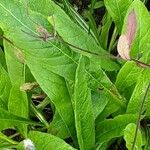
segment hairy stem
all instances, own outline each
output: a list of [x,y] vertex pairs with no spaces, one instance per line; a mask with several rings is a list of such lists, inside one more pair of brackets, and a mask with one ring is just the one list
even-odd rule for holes
[[138,131],[140,124],[141,117],[144,105],[144,103],[148,94],[148,92],[150,88],[150,82],[146,88],[146,90],[142,99],[140,108],[137,121],[135,134],[132,147],[132,150],[136,149],[135,148],[136,141],[137,137]]

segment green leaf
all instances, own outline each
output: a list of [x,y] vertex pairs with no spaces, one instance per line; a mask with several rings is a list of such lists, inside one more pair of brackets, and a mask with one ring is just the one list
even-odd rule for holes
[[[135,113],[139,112],[142,100],[145,93],[146,88],[147,86],[150,82],[150,70],[148,69],[147,69],[143,71],[140,76],[138,80],[135,88],[129,101],[127,108],[127,113]],[[150,97],[147,97],[147,101],[146,99],[147,102],[150,101]]]
[[19,50],[13,47],[11,44],[4,40],[4,44],[5,56],[6,60],[7,68],[12,85],[14,82],[14,85],[16,81],[18,81],[22,82],[24,78],[23,77],[24,73],[23,75],[24,69],[24,64],[20,62],[18,57]]
[[[124,113],[125,112],[125,108],[121,107],[123,108],[119,107],[119,105],[115,102],[114,104],[114,98],[113,97],[109,97],[111,96],[109,95],[107,93],[103,95],[105,96],[103,97],[107,98],[108,102],[106,106],[101,113],[97,116],[96,121],[96,123],[98,123],[102,121],[114,113],[121,109]],[[102,93],[101,91],[100,95]]]
[[75,123],[77,134],[79,146],[81,150],[89,150],[93,148],[94,148],[95,137],[94,126],[94,118],[92,106],[91,96],[91,92],[87,85],[87,78],[85,70],[84,58],[82,57],[81,56],[76,72],[75,82],[74,93],[74,107],[75,119]]
[[[32,141],[36,149],[37,150],[76,150],[64,141],[61,139],[57,137],[50,134],[39,132],[35,131],[31,131],[33,132],[29,132],[28,138]],[[43,139],[45,140],[40,140]]]
[[9,122],[13,125],[16,125],[21,123],[24,124],[30,124],[43,126],[42,125],[41,123],[37,123],[29,120],[15,115],[1,108],[0,109],[0,113],[1,111],[0,116],[0,121],[2,124],[2,121]]
[[[40,4],[40,1],[38,4],[34,2],[34,0],[29,2],[31,9],[34,9],[32,10],[37,11],[49,17],[49,21],[54,27],[54,28],[58,33],[58,35],[64,40],[60,40],[65,44],[68,43],[72,45],[69,45],[72,50],[87,56],[90,57],[91,60],[98,61],[99,65],[100,66],[105,69],[108,70],[114,70],[119,68],[118,64],[113,61],[108,57],[107,58],[107,53],[99,46],[97,44],[94,39],[88,33],[82,29],[70,19],[68,15],[57,5],[52,1],[51,0],[49,4],[47,1],[43,2],[48,4],[44,6],[43,5],[42,3],[41,6],[43,6],[43,9],[39,8]],[[99,53],[100,56],[97,58],[97,56],[91,54],[91,52],[95,52]],[[88,53],[84,51],[85,50],[88,51],[90,52]],[[79,49],[74,47],[79,47],[80,49]],[[36,8],[35,6],[37,4],[37,6]],[[48,9],[49,11],[46,10]],[[70,46],[73,45],[75,46]],[[82,49],[84,49],[84,50],[81,50]]]
[[103,143],[108,141],[114,138],[119,137],[123,135],[123,131],[128,124],[131,123],[135,123],[137,119],[137,116],[133,114],[123,114],[125,115],[120,115],[116,117],[113,119],[107,119],[103,121],[98,123],[97,125],[96,123],[96,142],[101,143]]
[[138,65],[134,63],[136,62],[132,62],[133,61],[129,62],[126,62],[124,66],[122,67],[117,76],[116,82],[115,84],[120,93],[125,93],[127,88],[133,85],[137,82],[138,78],[140,75],[140,73],[143,69],[138,66],[136,66]]
[[[20,84],[16,83],[16,85],[15,83],[11,89],[10,94],[10,95],[8,103],[8,108],[9,112],[10,112],[15,115],[28,119],[28,110],[29,112],[28,104],[29,106],[27,96],[25,92],[21,91],[20,90]],[[17,126],[18,130],[26,137],[27,137],[27,125],[21,125]]]
[[109,32],[112,22],[111,15],[110,17],[109,13],[105,13],[104,17],[103,17],[101,30],[100,34],[100,38],[101,44],[104,49],[107,49],[108,43]]
[[56,111],[54,115],[53,120],[50,124],[48,131],[50,133],[62,139],[69,138],[71,136],[69,131],[64,122],[60,116],[57,111]]
[[2,49],[1,48],[0,46],[0,62],[2,66],[3,66],[6,71],[7,69],[5,57],[5,55]]
[[[139,0],[134,0],[132,4],[128,10],[124,21],[124,24],[122,32],[123,35],[126,31],[127,33],[127,20],[129,15],[133,10],[135,11],[136,19],[136,31],[135,36],[131,44],[131,48],[130,46],[131,51],[130,52],[131,58],[138,59],[146,63],[150,63],[150,50],[149,52],[150,46],[150,40],[149,36],[150,32],[149,27],[150,29],[150,16],[148,11],[145,5]],[[139,59],[139,55],[143,56]]]
[[[136,124],[132,123],[128,124],[124,130],[124,138],[126,142],[126,147],[129,149],[127,150],[132,150],[132,147],[134,139],[136,128]],[[136,141],[135,145],[135,149],[137,150],[141,150],[142,148],[142,136],[140,130],[138,130]]]
[[[113,111],[117,109],[122,108],[124,110],[126,107],[125,101],[123,97],[120,94],[115,86],[110,80],[106,74],[100,67],[96,65],[96,62],[90,62],[90,66],[88,68],[88,79],[89,77],[88,83],[90,88],[94,91],[96,90],[101,96],[102,97],[113,104],[110,105],[114,105],[118,108],[115,109],[112,109]],[[86,64],[88,64],[87,61]]]
[[[63,78],[55,74],[48,70],[48,68],[43,68],[37,64],[28,64],[31,71],[34,76],[40,85],[40,86],[49,97],[54,104],[58,112],[65,124],[69,129],[72,136],[73,135],[74,137],[74,117],[71,100],[66,86],[65,82]],[[40,75],[39,72],[39,68],[41,68],[40,71]]]
[[122,28],[124,19],[125,16],[128,8],[132,2],[132,0],[125,0],[127,1],[121,0],[104,0],[104,3],[108,11],[116,25],[119,33],[121,33]]
[[[74,77],[76,65],[73,58],[74,54],[68,49],[57,41],[51,41],[45,42],[41,40],[36,39],[36,38],[24,33],[22,30],[28,31],[36,35],[38,35],[35,30],[36,30],[36,24],[32,22],[29,18],[25,8],[22,7],[21,3],[17,2],[10,1],[0,1],[0,9],[2,13],[0,20],[2,19],[4,23],[0,23],[5,33],[5,35],[9,29],[9,38],[14,40],[13,41],[17,46],[15,47],[21,47],[22,52],[24,52],[27,65],[28,65],[33,75],[39,84],[46,94],[50,97],[62,119],[74,137],[75,128],[74,125],[74,119],[72,105],[66,86],[66,84],[63,78],[58,75],[73,79],[74,81]],[[37,15],[38,19],[44,21],[47,23],[45,19],[41,15]],[[11,25],[6,22],[8,18],[12,23]],[[15,36],[12,34],[15,29]],[[34,40],[34,44],[30,41]],[[6,14],[8,15],[6,18]]]
[[7,108],[8,98],[9,98],[9,94],[11,87],[10,79],[7,72],[5,70],[0,63],[0,107],[3,108]]
[[[15,47],[19,48],[24,53],[26,62],[30,69],[33,75],[45,93],[50,97],[62,119],[66,125],[70,130],[74,136],[74,123],[72,105],[70,97],[68,93],[68,89],[66,88],[66,84],[63,78],[75,81],[74,80],[75,71],[78,63],[78,55],[73,52],[66,46],[59,42],[54,40],[50,40],[46,42],[22,32],[22,30],[26,31],[36,36],[39,36],[36,30],[36,24],[31,20],[26,12],[26,9],[22,7],[22,6],[19,2],[7,1],[2,0],[0,3],[1,16],[0,17],[0,25],[3,29],[5,34],[9,39],[13,41]],[[43,16],[39,14],[30,13],[30,17],[35,17],[39,24],[43,25],[47,30],[50,26]],[[118,95],[115,90],[111,89],[107,89],[106,86],[105,90],[116,99],[119,106],[122,105],[121,99],[118,98]],[[99,81],[90,75],[95,81],[99,84]],[[8,20],[13,23],[8,25]],[[14,34],[14,29],[15,31],[15,37]]]
[[[130,53],[131,57],[135,59],[139,59],[139,55],[143,55],[142,56],[140,59],[140,61],[142,61],[146,63],[149,63],[150,61],[150,50],[149,52],[150,44],[149,35],[150,21],[150,17],[149,13],[143,3],[139,0],[135,0],[130,7],[125,18],[122,33],[123,35],[126,31],[127,33],[127,21],[129,13],[134,10],[135,11],[136,19],[136,31],[134,39],[131,44],[131,49]],[[116,83],[116,85],[121,93],[125,93],[126,89],[130,86],[136,83],[139,77],[141,76],[143,68],[139,65],[141,64],[134,64],[134,62],[129,62],[125,64],[118,75]],[[139,85],[140,84],[139,82],[141,81],[138,81]]]
[[108,103],[109,99],[107,96],[107,95],[104,94],[99,92],[92,92],[91,96],[93,97],[91,97],[92,99],[93,108],[94,112],[93,110],[94,116],[96,119],[97,117],[105,108]]

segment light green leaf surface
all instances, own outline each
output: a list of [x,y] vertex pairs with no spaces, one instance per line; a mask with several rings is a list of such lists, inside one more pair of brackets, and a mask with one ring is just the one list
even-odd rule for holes
[[[127,113],[135,113],[139,112],[143,97],[144,97],[145,91],[147,86],[150,82],[150,70],[148,69],[146,70],[144,70],[141,74],[138,80],[135,88],[129,101],[127,108]],[[146,100],[147,102],[150,101],[150,97],[147,97]]]
[[5,108],[6,110],[7,106],[8,100],[11,87],[11,84],[10,79],[7,72],[6,71],[2,66],[0,63],[0,108]]
[[122,67],[117,76],[116,82],[115,84],[120,93],[122,93],[126,92],[126,89],[131,86],[137,82],[139,75],[140,77],[140,72],[144,69],[142,68],[141,68],[138,66],[137,65],[135,62],[126,62],[124,66]]
[[13,125],[16,125],[21,123],[24,124],[28,124],[39,125],[43,126],[42,125],[41,123],[37,123],[29,120],[15,115],[1,108],[0,109],[0,113],[1,111],[0,116],[0,127],[2,122],[3,124],[3,121],[10,123]]
[[[107,58],[107,53],[99,46],[97,45],[95,40],[85,31],[82,29],[70,19],[68,15],[57,5],[52,1],[48,2],[47,1],[43,2],[46,3],[45,8],[43,4],[40,5],[40,1],[39,3],[34,3],[34,0],[33,0],[29,2],[31,9],[32,9],[45,15],[46,17],[50,17],[50,19],[48,19],[50,22],[54,27],[54,28],[63,39],[65,41],[75,46],[91,52],[95,52],[99,53],[100,56],[98,57],[91,54],[78,49],[79,48],[74,48],[71,46],[69,47],[73,49],[72,50],[87,56],[90,57],[91,60],[96,60],[101,67],[107,70],[114,70],[119,68],[119,65],[113,61],[108,57]],[[40,7],[43,6],[42,8]]]
[[[128,124],[124,130],[124,138],[126,142],[126,147],[129,149],[127,150],[132,150],[132,147],[135,135],[136,125],[137,124],[131,123],[129,124]],[[140,130],[138,130],[137,136],[135,144],[135,150],[141,150],[142,148],[142,136]]]
[[[70,145],[66,143],[61,139],[57,137],[50,134],[40,132],[34,131],[30,132],[29,133],[28,138],[32,141],[36,149],[37,150],[74,150],[76,149],[70,146]],[[44,140],[41,140],[42,139]]]
[[96,121],[96,123],[98,123],[102,121],[108,117],[112,114],[120,110],[120,109],[124,112],[125,112],[125,108],[121,107],[123,108],[118,107],[120,106],[115,103],[114,102],[112,97],[108,97],[110,96],[106,94],[103,94],[106,96],[104,97],[108,99],[108,102],[106,106],[101,113],[97,116]]
[[9,75],[12,84],[16,82],[16,81],[20,81],[20,83],[22,83],[24,79],[23,76],[24,78],[24,64],[20,62],[18,58],[17,59],[17,54],[18,50],[14,48],[11,44],[4,40],[4,42],[5,56],[6,60],[7,68]]
[[57,111],[56,111],[54,115],[53,120],[50,124],[50,126],[48,130],[48,133],[50,133],[62,139],[69,138],[71,136],[69,131],[64,122],[60,116]]
[[[51,41],[47,42],[47,43],[43,41],[30,36],[21,31],[23,30],[28,31],[36,35],[39,33],[35,33],[36,27],[37,25],[31,21],[26,13],[26,9],[21,6],[21,3],[7,0],[8,1],[0,1],[0,9],[2,13],[0,17],[3,21],[3,23],[0,23],[6,35],[9,31],[9,38],[14,40],[17,45],[25,54],[26,62],[30,69],[33,75],[41,87],[44,91],[51,99],[67,127],[69,128],[71,133],[74,135],[75,130],[74,127],[74,119],[71,101],[66,87],[66,84],[63,78],[58,75],[60,75],[65,77],[74,80],[74,74],[76,65],[73,59],[74,55],[64,46],[56,41]],[[8,24],[7,21],[8,17],[11,22],[12,20],[12,25]],[[40,21],[43,17],[38,15]],[[15,36],[13,36],[13,30],[15,30]],[[6,16],[7,13],[7,18]],[[33,43],[34,40],[34,45]]]
[[[51,99],[58,111],[63,120],[72,133],[73,135],[74,129],[74,123],[72,106],[70,96],[69,98],[68,90],[66,87],[66,83],[62,77],[66,78],[64,79],[74,80],[75,71],[77,66],[78,55],[71,51],[64,45],[54,40],[46,42],[22,32],[22,30],[26,31],[38,37],[37,29],[37,25],[31,20],[26,12],[26,9],[22,7],[20,3],[7,0],[6,1],[2,0],[0,3],[0,7],[1,13],[0,20],[4,20],[0,24],[5,33],[8,38],[14,42],[15,46],[19,48],[25,54],[25,58],[26,62],[30,69],[33,75],[41,87],[44,91]],[[103,90],[105,90],[117,100],[117,105],[122,107],[122,99],[118,97],[118,95],[114,89],[107,89],[107,87]],[[46,28],[50,27],[41,14],[30,13],[31,17],[36,17],[37,20]],[[93,77],[92,77],[97,83],[99,86],[99,81]],[[8,18],[11,23],[11,25],[7,23]],[[15,29],[15,34],[14,32]]]
[[112,22],[112,20],[110,15],[107,11],[107,13],[105,13],[104,17],[103,17],[101,30],[100,34],[100,38],[101,44],[104,49],[107,49],[108,44],[107,46],[108,42],[109,32]]
[[[8,108],[9,112],[10,112],[15,115],[28,119],[28,114],[29,116],[28,112],[29,110],[28,105],[29,107],[27,96],[25,92],[21,91],[20,90],[20,84],[16,83],[16,85],[15,83],[11,89],[8,103]],[[26,138],[27,134],[27,125],[20,125],[18,126],[17,127],[18,129]]]
[[75,82],[74,93],[74,105],[75,123],[76,129],[79,146],[81,150],[89,150],[93,148],[94,148],[95,137],[94,124],[94,116],[92,106],[91,96],[91,92],[87,85],[87,76],[85,70],[84,58],[82,57],[81,56],[76,72]]
[[107,96],[107,95],[104,94],[99,92],[92,92],[91,96],[92,100],[93,108],[94,111],[93,111],[95,119],[96,119],[99,114],[103,111],[108,103],[109,99]]
[[124,20],[124,18],[126,14],[128,8],[132,2],[132,0],[124,0],[126,1],[122,0],[104,0],[104,3],[108,11],[116,25],[118,29],[119,33],[121,33],[122,28]]
[[108,119],[98,123],[96,126],[96,142],[101,143],[106,142],[112,139],[113,138],[119,137],[123,135],[123,131],[128,124],[131,123],[135,123],[137,118],[137,116],[133,114],[123,114],[125,115],[120,115],[116,117],[113,119]]

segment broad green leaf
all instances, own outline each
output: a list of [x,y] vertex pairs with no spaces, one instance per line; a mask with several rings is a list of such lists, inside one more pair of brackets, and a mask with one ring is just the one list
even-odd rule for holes
[[[8,103],[8,108],[9,112],[10,112],[15,115],[28,119],[28,110],[29,112],[28,104],[29,106],[27,96],[25,92],[21,91],[20,92],[20,87],[21,85],[17,83],[13,85],[11,89]],[[26,138],[27,134],[27,125],[20,125],[18,126],[17,127],[18,129]]]
[[104,0],[105,5],[108,11],[116,25],[118,29],[118,30],[120,34],[122,29],[124,18],[125,16],[128,8],[132,2],[132,0],[125,0],[127,1],[121,0]]
[[125,115],[120,115],[112,119],[107,119],[103,121],[98,123],[97,125],[96,123],[96,142],[101,143],[107,142],[108,141],[114,138],[119,137],[123,135],[123,131],[128,124],[131,123],[135,123],[137,119],[137,116],[133,114],[123,114]]
[[[30,131],[32,132],[29,132],[28,138],[32,141],[36,149],[37,150],[75,150],[75,148],[71,147],[71,146],[61,139],[57,137],[50,134],[40,132],[34,131]],[[45,140],[42,140],[43,139]]]
[[[9,1],[0,1],[0,9],[2,13],[0,20],[2,19],[4,21],[0,24],[7,35],[9,28],[9,38],[12,39],[15,44],[17,44],[17,47],[21,47],[21,51],[25,53],[26,62],[30,69],[33,75],[41,87],[44,91],[51,99],[67,127],[69,128],[73,136],[75,131],[74,126],[74,119],[72,106],[71,102],[66,86],[66,84],[63,78],[58,75],[60,75],[65,77],[74,80],[74,74],[76,66],[72,57],[75,55],[68,49],[57,41],[51,41],[45,42],[39,39],[37,39],[21,31],[22,30],[28,31],[36,35],[37,35],[36,31],[36,24],[31,21],[26,13],[26,9],[21,6],[21,3],[17,2]],[[47,23],[41,15],[39,15],[38,18],[43,21],[43,20]],[[7,22],[8,17],[12,23],[10,26]],[[15,29],[15,36],[13,36],[14,31]],[[7,13],[7,18],[6,16]],[[34,45],[33,43],[34,40]]]
[[[63,37],[63,39],[71,44],[75,45],[76,46],[80,46],[80,48],[86,49],[90,51],[97,52],[99,51],[97,50],[103,51],[103,49],[99,47],[98,46],[92,37],[89,35],[72,21],[71,20],[67,14],[63,11],[64,10],[52,1],[49,2],[45,0],[45,3],[47,3],[47,6],[45,5],[47,7],[47,10],[49,7],[49,11],[45,14],[47,16],[52,15],[52,19],[48,20],[50,21],[52,25],[56,25],[54,27],[61,37]],[[32,9],[39,12],[43,13],[44,11],[42,10],[46,7],[42,7],[44,8],[42,9],[40,7],[39,11],[38,9],[40,3],[36,4],[38,5],[36,8],[34,4],[35,4],[35,1],[33,0],[33,1],[31,0],[29,3]]]
[[[127,108],[127,113],[135,113],[139,112],[143,97],[144,97],[145,91],[147,86],[150,82],[150,70],[148,69],[146,70],[144,70],[141,74],[141,75],[138,80],[135,88],[129,101]],[[146,100],[147,102],[150,101],[150,97],[147,97]]]
[[82,57],[81,56],[76,72],[75,82],[74,93],[74,105],[75,123],[76,129],[79,146],[81,150],[89,150],[93,148],[94,148],[95,137],[94,126],[94,118],[92,106],[91,96],[91,92],[87,85],[87,76],[85,70],[84,58]]
[[95,119],[96,119],[99,114],[103,111],[108,103],[109,99],[107,96],[107,95],[104,94],[99,92],[93,92],[92,91],[91,96],[93,107],[93,111]]
[[104,97],[108,99],[108,102],[106,106],[101,113],[97,116],[96,121],[96,123],[98,123],[102,121],[114,113],[120,110],[120,109],[124,112],[125,112],[125,108],[123,106],[122,108],[120,107],[119,106],[116,102],[114,104],[114,100],[111,96],[110,98],[108,94],[103,94],[106,96]]
[[[40,8],[39,9],[40,3],[34,3],[34,0],[29,2],[31,9],[34,9],[32,10],[37,11],[45,15],[51,19],[48,19],[50,22],[54,27],[54,28],[58,33],[63,39],[62,41],[66,41],[66,42],[71,44],[71,45],[69,45],[72,50],[73,50],[84,55],[86,55],[91,58],[91,60],[97,61],[99,65],[107,70],[112,70],[117,69],[119,68],[118,64],[117,64],[108,57],[107,58],[107,53],[100,47],[96,44],[95,40],[85,31],[82,29],[70,19],[68,15],[57,5],[52,1],[48,2],[45,0],[45,2],[43,2],[48,4],[44,7]],[[100,56],[98,57],[91,54],[89,54],[92,52],[96,52],[100,54]],[[78,47],[85,50],[91,52],[89,53],[88,53],[82,50],[77,49],[79,48],[74,48],[77,47]],[[72,45],[76,46],[75,47],[70,46]],[[42,4],[41,4],[42,6],[44,5]],[[37,5],[36,7],[34,6]]]
[[[49,31],[50,25],[44,17],[39,14],[35,14],[31,12],[30,17],[31,17],[35,18],[35,22],[38,20],[37,22],[39,26],[31,20],[27,12],[26,8],[23,7],[20,2],[15,2],[7,0],[8,1],[8,6],[6,0],[0,2],[0,6],[1,12],[3,12],[0,17],[3,21],[0,25],[3,29],[6,37],[7,35],[9,39],[13,41],[15,45],[14,48],[17,49],[21,50],[25,56],[25,57],[29,62],[31,58],[31,60],[37,63],[38,62],[55,73],[69,79],[74,80],[74,76],[75,72],[74,71],[77,65],[76,66],[77,60],[78,58],[76,54],[69,50],[70,49],[58,41],[56,39],[45,42],[41,39],[34,37],[35,36],[39,36],[36,30],[41,25]],[[7,24],[7,19],[9,19],[12,24]],[[18,15],[18,11],[23,12],[19,14]],[[6,18],[5,14],[9,14]],[[9,6],[9,5],[11,5],[11,11]],[[15,37],[14,34],[14,29],[15,31]],[[33,36],[29,35],[32,34]],[[23,33],[26,32],[28,33]],[[11,52],[14,53],[16,52]]]
[[42,124],[41,123],[37,123],[29,120],[15,115],[1,108],[0,109],[0,113],[1,111],[0,116],[0,127],[2,122],[3,124],[3,121],[10,123],[13,125],[16,125],[22,123],[23,124],[27,124],[38,125],[42,126]]
[[[136,128],[136,124],[132,123],[128,124],[124,130],[124,138],[126,142],[126,147],[129,149],[127,150],[132,150],[132,147],[135,135]],[[137,136],[135,144],[135,149],[137,150],[141,150],[142,148],[142,136],[140,130],[138,130]]]
[[143,69],[138,66],[136,66],[138,65],[134,63],[136,62],[126,62],[128,63],[124,63],[126,64],[122,67],[117,76],[116,82],[115,84],[120,93],[123,93],[127,91],[125,90],[129,87],[133,85],[137,82],[137,80],[140,75],[140,73]]
[[[125,100],[120,94],[115,86],[110,80],[106,74],[100,67],[96,65],[96,62],[92,62],[88,68],[88,72],[87,72],[89,76],[87,77],[89,78],[88,83],[90,88],[94,91],[96,90],[101,96],[102,97],[107,101],[109,101],[109,103],[113,103],[109,106],[113,105],[114,107],[115,105],[115,109],[111,109],[111,111],[109,113],[110,115],[113,110],[113,112],[120,108],[124,110],[126,107]],[[86,63],[87,65],[87,62]]]
[[[40,86],[49,97],[54,104],[59,114],[66,125],[69,129],[72,136],[73,135],[74,137],[74,117],[71,100],[68,92],[67,89],[65,82],[63,78],[53,73],[47,69],[46,68],[42,68],[39,64],[39,66],[32,63],[33,64],[28,64],[29,68],[30,68],[32,73],[40,85]],[[40,71],[40,75],[39,72],[39,68],[41,68]]]
[[[73,112],[69,95],[66,87],[66,83],[64,81],[60,76],[64,77],[65,79],[74,80],[74,77],[77,64],[78,56],[65,46],[58,42],[54,40],[50,40],[46,42],[22,32],[22,30],[26,31],[36,36],[38,36],[36,24],[29,18],[25,8],[23,8],[19,2],[7,1],[2,0],[0,3],[1,16],[0,17],[0,25],[3,29],[5,34],[9,39],[13,41],[14,45],[18,48],[24,53],[26,62],[35,78],[41,87],[44,91],[52,100],[54,104],[57,108],[58,112],[66,124],[70,128],[71,132],[74,132],[73,125]],[[40,14],[36,14],[30,13],[31,17],[36,18],[42,26],[43,25],[47,30],[49,26],[50,27],[44,18]],[[119,100],[116,93],[111,89],[106,89],[109,94],[114,96],[114,98]],[[8,24],[8,19],[13,24]],[[66,112],[64,112],[64,107],[66,108]],[[100,81],[96,81],[98,85]],[[63,104],[66,103],[66,105]],[[67,115],[70,114],[70,116]],[[15,29],[15,34],[14,32]],[[93,79],[96,80],[98,79]],[[61,84],[61,89],[60,87]],[[120,103],[119,104],[120,107]]]
[[[8,6],[6,1],[1,1],[0,4],[0,8],[2,13],[0,17],[1,20],[2,18],[2,22],[0,22],[0,25],[3,29],[8,38],[13,41],[15,46],[20,49],[24,53],[27,65],[32,66],[39,68],[38,71],[39,71],[41,67],[43,69],[49,70],[49,71],[64,77],[65,79],[74,80],[75,71],[78,63],[78,55],[71,51],[64,45],[63,45],[57,41],[53,40],[52,41],[50,40],[46,42],[27,34],[21,31],[23,30],[29,32],[29,34],[33,34],[34,36],[38,36],[37,30],[36,32],[37,27],[36,23],[33,23],[26,12],[26,9],[22,7],[20,3],[19,2],[15,3],[12,1],[8,3]],[[30,13],[30,17],[35,17],[39,24],[43,25],[47,30],[50,26],[46,21],[40,14],[36,14]],[[112,92],[115,90],[105,88],[108,92],[108,93],[112,94],[117,97],[117,96],[116,92]],[[7,23],[7,19],[11,20],[12,24],[11,25]],[[93,79],[94,80],[99,84],[99,81],[93,77],[89,74]],[[11,3],[11,11],[9,6]],[[14,34],[14,29],[15,31],[15,37]],[[18,13],[18,12],[22,12],[23,13]],[[41,76],[45,76],[43,75],[41,74]],[[34,40],[34,45],[33,43]]]

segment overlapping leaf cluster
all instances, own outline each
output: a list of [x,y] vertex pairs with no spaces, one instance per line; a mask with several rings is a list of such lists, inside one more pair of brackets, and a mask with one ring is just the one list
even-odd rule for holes
[[[136,35],[131,47],[130,56],[136,60],[141,53],[140,61],[150,64],[150,43],[149,39],[150,19],[149,13],[142,2],[138,0],[133,1],[129,0],[104,0],[104,4],[107,9],[108,20],[103,20],[103,24],[100,35],[100,43],[97,42],[93,33],[86,30],[85,22],[83,20],[82,25],[78,23],[76,19],[72,19],[66,12],[73,12],[71,7],[65,12],[62,5],[50,0],[44,0],[40,1],[34,0],[27,2],[23,0],[0,0],[0,22],[1,34],[7,38],[3,38],[3,44],[4,52],[0,48],[0,132],[0,147],[18,147],[18,149],[23,149],[23,140],[28,138],[32,141],[36,148],[41,150],[58,149],[78,149],[82,150],[107,149],[118,137],[123,137],[126,143],[127,149],[132,149],[132,145],[135,137],[136,125],[141,104],[142,99],[147,93],[142,113],[142,119],[150,118],[150,94],[145,92],[150,82],[150,69],[141,66],[131,61],[126,62],[123,64],[116,60],[114,60],[106,49],[106,42],[108,39],[108,31],[113,20],[115,23],[117,36],[125,32],[128,15],[134,8],[137,18],[137,26]],[[28,93],[19,89],[24,83],[36,81],[39,85],[40,89],[47,95],[47,99],[53,112],[53,117],[49,122],[44,118],[41,109],[33,104],[32,99],[32,90]],[[143,146],[150,147],[149,143],[143,140],[149,138],[147,134],[148,127],[144,124],[143,128],[139,128],[135,145],[139,150]],[[21,141],[16,141],[12,138],[8,137],[3,134],[5,129],[15,129],[21,137]],[[39,31],[39,27],[41,27],[51,34],[52,38],[43,39]],[[116,80],[111,81],[110,75],[115,77],[117,72]],[[31,120],[33,115],[40,120],[38,121]],[[69,143],[64,141],[69,138]],[[123,140],[120,138],[118,142]]]

